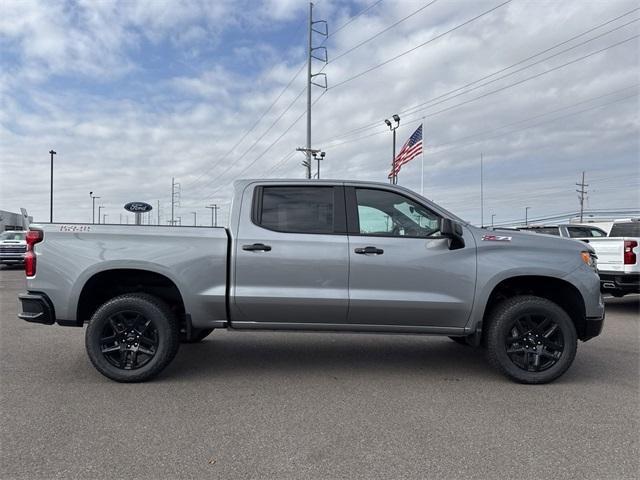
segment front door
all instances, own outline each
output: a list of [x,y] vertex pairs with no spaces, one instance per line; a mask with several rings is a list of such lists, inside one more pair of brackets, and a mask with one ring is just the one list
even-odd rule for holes
[[349,290],[350,300],[348,320],[350,324],[361,324],[415,327],[465,327],[473,304],[476,273],[476,252],[474,240],[467,230],[464,235],[466,247],[450,250],[448,239],[438,238],[441,217],[413,199],[382,187],[374,188],[347,187],[347,213],[349,220],[349,251],[350,261]]
[[267,185],[254,187],[253,192],[245,195],[242,206],[242,217],[234,243],[235,267],[234,305],[233,326],[241,328],[298,328],[311,327],[315,324],[345,324],[348,305],[348,243],[346,228],[343,187],[328,185]]

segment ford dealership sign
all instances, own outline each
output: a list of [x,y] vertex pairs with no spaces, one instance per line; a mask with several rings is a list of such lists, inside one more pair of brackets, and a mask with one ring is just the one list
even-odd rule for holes
[[148,212],[152,210],[152,206],[151,205],[144,202],[128,202],[124,207],[127,211],[135,213],[143,213]]

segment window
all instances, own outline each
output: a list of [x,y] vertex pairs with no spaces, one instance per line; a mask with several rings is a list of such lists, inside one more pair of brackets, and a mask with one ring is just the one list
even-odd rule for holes
[[588,227],[581,226],[577,227],[567,227],[568,232],[570,237],[573,238],[599,237],[605,237],[606,233],[602,230],[598,228],[594,227]]
[[440,231],[440,217],[406,197],[389,191],[357,188],[356,194],[359,222],[359,232],[363,235],[368,235],[418,237],[427,237]]
[[559,228],[557,227],[536,227],[532,228],[525,228],[521,230],[527,231],[536,232],[534,233],[542,234],[558,236],[560,235]]
[[21,241],[25,240],[25,233],[23,232],[18,232],[8,231],[0,234],[0,240],[8,240]]
[[334,187],[279,186],[277,187],[264,187],[256,221],[262,227],[277,231],[292,233],[334,233]]
[[640,237],[640,221],[632,221],[630,222],[618,223],[614,223],[614,224],[609,234],[609,237]]

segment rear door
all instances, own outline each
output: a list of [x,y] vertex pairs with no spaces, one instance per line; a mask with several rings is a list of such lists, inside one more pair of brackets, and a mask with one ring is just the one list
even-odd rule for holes
[[240,221],[235,243],[235,283],[232,295],[235,309],[232,318],[234,327],[263,328],[311,327],[315,324],[346,324],[348,303],[348,246],[343,187],[326,184],[311,185],[301,184],[255,186],[243,196]]
[[464,327],[469,317],[474,297],[476,273],[476,248],[471,233],[465,229],[465,247],[453,250],[449,250],[449,240],[439,238],[440,217],[418,201],[382,187],[376,188],[345,187],[348,219],[350,269],[349,290],[350,294],[349,323],[396,327]]

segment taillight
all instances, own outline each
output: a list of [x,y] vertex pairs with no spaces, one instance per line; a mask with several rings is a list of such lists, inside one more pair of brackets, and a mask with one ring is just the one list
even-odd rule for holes
[[634,240],[624,240],[624,265],[636,265],[636,255],[633,250],[635,248],[638,246],[638,242]]
[[44,237],[44,234],[42,230],[28,230],[26,237],[27,247],[27,251],[25,255],[25,270],[26,276],[30,277],[36,275],[36,256],[34,250],[34,245],[42,241]]

